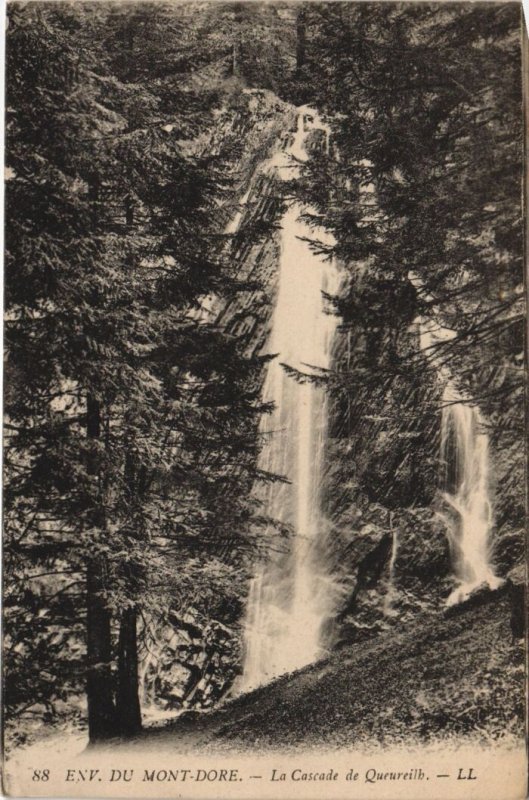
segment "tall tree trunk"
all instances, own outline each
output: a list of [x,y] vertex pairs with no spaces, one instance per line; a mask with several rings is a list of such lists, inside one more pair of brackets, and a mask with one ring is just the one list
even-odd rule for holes
[[299,72],[305,63],[306,45],[306,11],[303,7],[298,12],[296,24],[297,34],[296,65],[297,72]]
[[237,37],[232,44],[232,48],[230,70],[229,74],[233,76],[239,75],[240,73],[239,61],[240,57],[240,42]]
[[234,22],[230,71],[231,76],[239,76],[241,73],[241,62],[242,40],[242,20],[243,18],[241,5],[237,2],[234,6]]
[[[88,560],[86,581],[87,601],[87,693],[89,738],[91,742],[107,739],[117,734],[111,667],[112,659],[111,614],[107,598],[106,580],[108,571],[105,556],[95,555]],[[87,408],[86,429],[87,437],[91,439],[99,439],[101,431],[101,415],[99,403],[90,393],[87,397]],[[91,456],[88,466],[89,473],[97,475],[97,459]]]
[[89,560],[87,567],[87,681],[88,725],[90,742],[100,741],[117,735],[115,707],[114,703],[111,668],[112,654],[111,629],[111,613],[106,600],[105,579],[106,568],[103,557],[97,557]]
[[132,227],[134,224],[134,207],[132,199],[129,194],[125,198],[125,211],[126,223],[127,227]]
[[118,649],[118,677],[117,710],[118,722],[121,734],[125,736],[132,736],[141,731],[142,724],[138,688],[137,624],[137,611],[135,607],[129,607],[124,610],[121,618]]
[[[138,690],[139,686],[137,640],[137,607],[133,605],[124,609],[121,617],[118,647],[118,669],[117,712],[120,731],[123,736],[132,736],[139,732],[142,726],[141,713]],[[140,477],[142,470],[138,469],[137,460],[130,449],[126,451],[124,467],[124,480],[130,502],[138,501],[144,494],[144,484]],[[137,598],[139,590],[139,574],[137,565],[128,564],[124,573],[128,576],[128,589],[130,598]]]

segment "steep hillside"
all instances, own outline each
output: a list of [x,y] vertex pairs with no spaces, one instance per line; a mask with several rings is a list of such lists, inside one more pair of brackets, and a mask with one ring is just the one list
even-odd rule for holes
[[187,713],[167,727],[148,730],[128,746],[149,749],[236,751],[255,748],[285,751],[289,749],[364,747],[378,743],[386,745],[443,740],[452,738],[478,740],[484,742],[523,737],[523,647],[520,637],[520,621],[512,614],[511,589],[507,585],[497,593],[484,592],[465,604],[446,612],[421,615],[412,627],[397,634],[385,633],[372,640],[342,647],[320,662],[225,704],[222,708],[207,714]]

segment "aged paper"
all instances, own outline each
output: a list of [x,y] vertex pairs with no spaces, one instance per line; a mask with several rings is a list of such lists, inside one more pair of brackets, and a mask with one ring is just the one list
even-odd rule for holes
[[373,800],[522,800],[526,795],[526,482],[524,224],[524,99],[527,108],[527,44],[519,3],[247,2],[16,2],[8,3],[6,47],[3,695],[3,792],[16,797],[162,797],[269,800],[298,797]]

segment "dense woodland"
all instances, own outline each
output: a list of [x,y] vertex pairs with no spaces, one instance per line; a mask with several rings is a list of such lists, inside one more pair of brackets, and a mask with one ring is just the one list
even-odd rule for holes
[[[375,515],[431,504],[435,496],[440,400],[435,378],[441,361],[481,408],[490,433],[499,485],[495,524],[501,536],[499,558],[506,574],[522,559],[524,506],[522,145],[520,11],[516,4],[252,3],[10,3],[8,9],[6,115],[5,402],[4,558],[5,562],[5,700],[9,717],[23,733],[23,721],[87,718],[91,740],[135,734],[142,727],[137,675],[152,622],[172,614],[185,621],[189,609],[204,628],[214,620],[238,633],[248,579],[267,524],[252,489],[256,482],[278,479],[257,470],[264,357],[238,332],[200,310],[209,294],[221,307],[256,289],[243,276],[241,252],[273,236],[278,224],[274,215],[227,234],[226,225],[254,165],[266,150],[255,133],[250,157],[246,138],[251,91],[266,93],[266,111],[308,103],[326,116],[332,128],[331,147],[310,160],[290,192],[311,204],[314,221],[334,233],[333,248],[314,242],[343,268],[343,290],[332,300],[349,353],[336,345],[336,369],[324,378],[335,408],[332,471],[350,495],[328,497],[339,528],[337,505],[370,503]],[[425,354],[414,343],[413,322],[419,315],[456,331],[456,337]]]

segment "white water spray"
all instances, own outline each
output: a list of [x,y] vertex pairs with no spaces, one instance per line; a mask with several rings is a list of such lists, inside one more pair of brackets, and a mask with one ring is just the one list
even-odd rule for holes
[[[440,367],[439,374],[445,385],[442,402],[441,443],[441,463],[443,471],[443,497],[448,506],[448,512],[442,515],[446,524],[456,586],[447,599],[446,603],[449,607],[463,601],[479,586],[487,585],[492,589],[498,588],[504,581],[493,572],[491,540],[493,513],[489,479],[489,440],[479,408],[459,391],[446,367]],[[431,320],[418,318],[420,345],[433,364],[443,353],[442,345],[457,336],[455,331],[438,325]],[[418,288],[422,288],[421,280],[413,273],[409,273],[410,280]],[[436,354],[436,347],[440,348],[440,356]]]
[[503,581],[494,574],[491,559],[491,532],[493,519],[489,485],[489,443],[479,408],[464,402],[451,383],[447,383],[443,396],[441,443],[442,462],[445,470],[445,491],[443,495],[450,508],[450,513],[446,515],[448,535],[452,553],[454,576],[458,584],[447,600],[447,605],[453,605],[467,598],[473,590],[482,585],[497,588]]
[[[261,469],[287,477],[289,483],[270,483],[264,490],[264,513],[294,529],[290,547],[279,541],[288,552],[280,553],[260,568],[251,585],[248,604],[245,636],[246,654],[244,670],[239,689],[247,691],[315,660],[321,653],[323,625],[332,613],[335,596],[331,577],[327,574],[317,547],[325,534],[325,521],[321,511],[321,488],[327,412],[324,389],[311,382],[300,382],[283,370],[282,363],[304,373],[330,368],[331,345],[337,319],[327,311],[324,293],[335,294],[338,287],[337,271],[331,263],[312,251],[306,239],[316,239],[328,245],[333,242],[325,230],[310,228],[299,216],[309,210],[294,202],[283,216],[278,289],[267,352],[279,355],[269,364],[264,389],[264,400],[274,402],[274,411],[262,418],[261,431],[266,440],[258,463]],[[268,165],[284,178],[294,178],[300,169],[296,162],[307,159],[306,142],[310,130],[323,131],[324,149],[328,148],[328,128],[313,109],[302,106],[299,110],[297,130],[289,147],[277,153]]]

